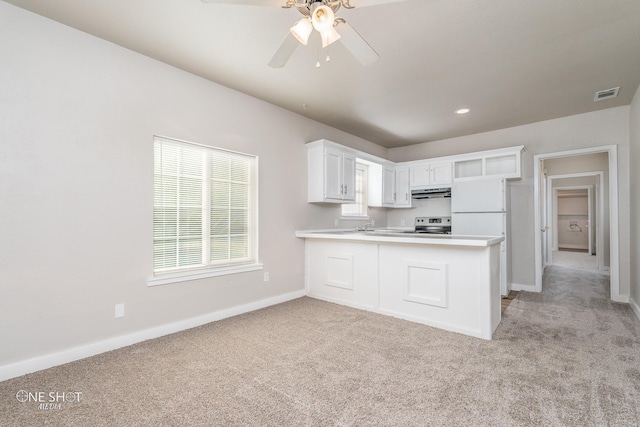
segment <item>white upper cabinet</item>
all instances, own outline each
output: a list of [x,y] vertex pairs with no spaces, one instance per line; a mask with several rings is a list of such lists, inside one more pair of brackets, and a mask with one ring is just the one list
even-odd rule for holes
[[447,162],[445,163],[439,163],[431,164],[430,169],[430,185],[450,185],[452,181],[452,162]]
[[438,162],[434,163],[426,162],[421,162],[410,167],[410,186],[413,188],[421,188],[429,186],[450,186],[452,181],[452,162]]
[[395,186],[396,179],[395,172],[396,174],[395,168],[387,166],[383,166],[382,171],[382,205],[385,206],[393,207],[395,203],[396,195],[396,184]]
[[429,185],[430,179],[430,174],[429,163],[420,163],[410,168],[410,186],[412,187],[425,186]]
[[356,153],[336,146],[323,140],[307,144],[308,152],[308,202],[346,203],[355,201],[355,175]]
[[409,167],[396,167],[392,164],[387,163],[383,164],[370,163],[368,167],[368,205],[375,207],[404,208],[408,208],[412,207],[411,200],[411,195],[409,185]]
[[367,190],[369,206],[381,207],[412,208],[411,189],[426,188],[450,187],[452,182],[488,178],[499,178],[512,179],[521,178],[521,152],[525,146],[518,146],[451,156],[400,163],[396,163],[325,140],[307,143],[308,155],[308,202],[347,203],[355,203],[356,181],[356,161],[368,164],[368,179]]
[[343,200],[350,201],[356,201],[356,157],[355,153],[351,152],[343,152],[342,157],[343,161],[342,174],[342,180],[344,187],[344,195]]
[[395,167],[386,163],[376,163],[368,161],[368,180],[367,184],[368,190],[368,206],[375,207],[393,207],[395,198]]
[[524,146],[519,146],[503,149],[493,150],[469,154],[467,157],[454,161],[454,180],[469,180],[481,178],[521,178],[521,153]]
[[409,167],[397,167],[395,170],[395,207],[412,207],[412,201],[410,189],[410,171]]

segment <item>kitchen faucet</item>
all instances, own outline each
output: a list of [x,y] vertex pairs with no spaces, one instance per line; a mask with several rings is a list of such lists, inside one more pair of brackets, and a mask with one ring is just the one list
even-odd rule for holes
[[367,231],[367,226],[372,226],[373,228],[374,223],[372,222],[364,224],[360,227],[358,227],[357,226],[356,231]]

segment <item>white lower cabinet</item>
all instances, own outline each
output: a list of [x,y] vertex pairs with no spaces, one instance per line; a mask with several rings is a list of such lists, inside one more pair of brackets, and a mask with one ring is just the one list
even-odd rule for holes
[[[469,335],[487,338],[481,329],[481,312],[482,286],[489,285],[476,275],[479,251],[475,248],[471,249],[463,249],[456,247],[381,245],[379,255],[382,261],[379,269],[380,309],[381,313]],[[493,298],[499,301],[499,291]],[[499,323],[500,312],[493,314],[498,316]]]
[[486,339],[490,339],[501,318],[499,279],[499,244],[488,247],[473,247],[446,245],[401,244],[372,242],[358,242],[324,239],[306,239],[306,283],[308,296],[340,304],[363,309],[451,331]]
[[306,240],[306,260],[307,294],[314,297],[359,308],[372,309],[378,306],[378,292],[377,288],[378,276],[378,248],[376,244]]

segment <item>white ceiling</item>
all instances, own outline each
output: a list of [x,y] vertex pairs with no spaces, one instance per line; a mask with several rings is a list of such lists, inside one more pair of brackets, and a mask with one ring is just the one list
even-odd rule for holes
[[[465,135],[629,104],[640,81],[640,0],[413,0],[361,8],[356,7],[372,0],[350,0],[355,9],[340,9],[337,15],[346,19],[382,57],[373,66],[363,67],[337,42],[329,47],[331,61],[315,69],[319,48],[314,35],[307,46],[300,46],[284,69],[273,69],[266,65],[294,22],[302,17],[297,10],[243,5],[209,4],[196,0],[7,0],[8,2],[193,73],[387,147],[395,147]],[[618,98],[593,103],[595,91],[621,86]],[[461,117],[453,112],[465,106],[472,111]]]

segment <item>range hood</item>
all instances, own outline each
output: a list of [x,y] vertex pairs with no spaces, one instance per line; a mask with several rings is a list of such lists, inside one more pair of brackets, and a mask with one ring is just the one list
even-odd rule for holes
[[412,199],[417,199],[440,198],[451,197],[451,187],[442,187],[440,188],[430,188],[412,189],[411,192]]

